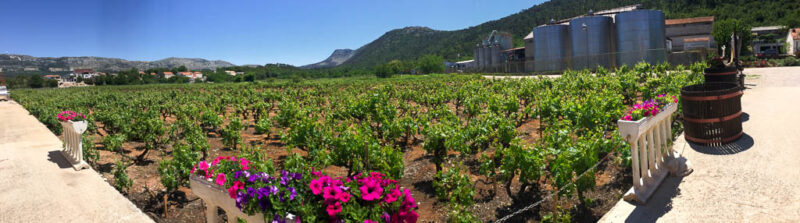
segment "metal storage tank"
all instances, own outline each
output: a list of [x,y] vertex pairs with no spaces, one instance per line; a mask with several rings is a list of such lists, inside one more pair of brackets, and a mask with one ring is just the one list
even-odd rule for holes
[[536,72],[555,71],[561,71],[568,68],[568,59],[570,52],[569,27],[566,25],[545,25],[533,28],[534,42],[534,55],[535,59],[534,68]]
[[482,46],[480,50],[481,52],[481,68],[484,69],[490,65],[491,61],[490,62],[489,54],[488,50],[489,50],[486,46]]
[[480,60],[479,49],[477,45],[473,50],[473,62],[477,67],[480,63]]
[[493,71],[493,72],[497,72],[496,68],[499,67],[504,64],[504,62],[502,58],[502,53],[503,49],[501,45],[497,44],[490,46],[491,58],[491,62],[492,60],[491,67]]
[[655,10],[634,10],[636,11],[621,12],[615,16],[615,23],[616,33],[615,37],[618,54],[617,65],[620,66],[624,65],[633,66],[637,63],[643,61],[652,64],[662,63],[666,61],[665,36],[665,17],[663,12]]
[[613,56],[608,54],[614,52],[612,44],[612,40],[614,37],[612,31],[612,18],[604,16],[587,16],[570,20],[569,30],[571,39],[572,65],[572,69],[580,70],[585,69],[593,69],[599,66],[608,68],[612,66],[610,58]]

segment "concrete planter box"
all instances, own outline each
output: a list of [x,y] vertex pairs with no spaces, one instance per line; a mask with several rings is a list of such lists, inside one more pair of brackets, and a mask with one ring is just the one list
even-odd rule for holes
[[631,146],[631,159],[633,174],[633,187],[625,194],[624,199],[630,202],[645,203],[667,175],[669,173],[676,175],[686,175],[691,172],[687,161],[672,149],[672,131],[671,127],[672,119],[672,114],[676,112],[678,106],[674,103],[670,103],[658,114],[654,116],[635,121],[618,120],[618,125],[620,134],[623,138]]
[[236,206],[235,200],[230,197],[226,189],[216,184],[212,181],[196,175],[192,175],[190,178],[190,187],[193,193],[205,201],[206,208],[205,212],[207,221],[209,223],[215,223],[220,221],[217,212],[217,208],[222,208],[225,212],[229,222],[236,222],[236,217],[245,220],[249,223],[265,223],[266,221],[263,214],[248,215],[240,211]]
[[64,148],[60,153],[68,160],[75,170],[80,170],[91,167],[83,160],[82,139],[82,134],[86,131],[88,126],[88,122],[84,120],[75,122],[72,121],[60,122],[61,126],[62,125],[64,137]]

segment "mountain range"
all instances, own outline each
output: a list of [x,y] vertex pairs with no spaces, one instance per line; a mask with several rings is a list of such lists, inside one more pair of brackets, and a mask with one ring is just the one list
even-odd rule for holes
[[[736,18],[755,26],[800,24],[800,1],[794,0],[551,0],[502,18],[463,29],[450,31],[435,30],[427,27],[413,26],[389,31],[375,40],[355,50],[351,56],[339,66],[348,66],[360,68],[368,68],[394,60],[414,60],[426,54],[436,54],[449,61],[466,60],[471,59],[475,45],[488,36],[492,30],[505,31],[513,35],[515,46],[522,46],[522,38],[532,31],[534,27],[546,23],[552,19],[560,20],[585,14],[590,10],[596,11],[638,4],[644,8],[662,10],[668,19],[707,16],[715,16],[717,21],[730,18]],[[320,62],[328,66],[334,63],[325,63],[327,61]]]
[[131,61],[115,58],[93,57],[35,57],[26,55],[0,54],[0,71],[8,75],[31,73],[64,73],[68,72],[72,69],[91,69],[102,72],[114,72],[136,68],[140,70],[144,70],[154,68],[174,68],[184,66],[191,70],[215,69],[219,67],[228,67],[236,65],[229,62],[220,60],[209,60],[197,58],[178,58],[172,57],[160,60],[152,61]]

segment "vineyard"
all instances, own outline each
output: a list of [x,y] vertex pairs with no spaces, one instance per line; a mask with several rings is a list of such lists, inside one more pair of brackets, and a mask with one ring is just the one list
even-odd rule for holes
[[[681,87],[702,82],[703,63],[689,67],[639,64],[610,71],[601,68],[597,72],[567,71],[559,78],[488,79],[475,75],[433,75],[386,78],[345,78],[302,81],[286,80],[252,83],[126,86],[14,91],[13,98],[58,136],[62,130],[56,115],[65,109],[85,114],[90,125],[83,141],[86,160],[113,185],[158,222],[205,222],[202,203],[188,188],[190,173],[198,162],[221,156],[245,157],[261,170],[279,175],[280,170],[303,174],[297,185],[309,185],[316,170],[331,176],[351,177],[363,172],[376,171],[398,181],[399,186],[410,190],[419,204],[419,221],[452,222],[494,221],[556,193],[544,203],[507,220],[517,223],[526,219],[552,222],[598,220],[631,185],[629,149],[618,133],[616,123],[634,104],[661,94],[679,95]],[[680,117],[675,118],[674,137],[681,133]]]

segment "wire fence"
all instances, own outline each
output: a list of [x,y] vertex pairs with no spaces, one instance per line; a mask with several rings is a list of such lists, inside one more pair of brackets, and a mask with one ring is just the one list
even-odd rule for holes
[[[574,185],[575,181],[574,179],[568,184],[558,190],[547,195],[542,199],[527,206],[518,210],[495,221],[495,223],[499,223],[504,222],[513,217],[530,210],[535,207],[540,205],[546,201],[559,194],[564,190]],[[600,164],[604,162],[613,154],[615,154],[618,147],[614,147],[611,152],[607,154],[591,167],[586,170],[582,173],[575,177],[576,180],[582,178],[586,174],[597,168]]]

